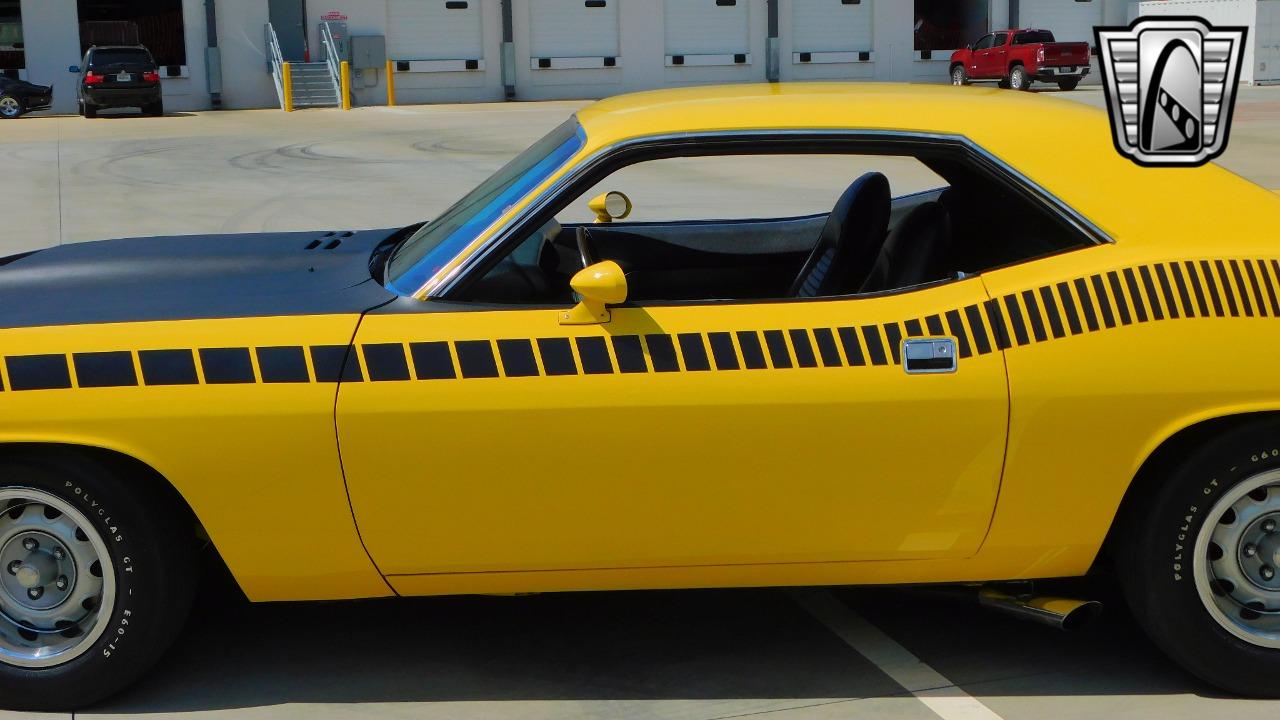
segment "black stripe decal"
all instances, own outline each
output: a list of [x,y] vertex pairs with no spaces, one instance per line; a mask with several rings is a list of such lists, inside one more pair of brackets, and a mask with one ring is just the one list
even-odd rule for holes
[[940,315],[935,314],[927,317],[925,323],[929,334],[933,336],[942,336],[946,332]]
[[956,337],[959,347],[959,352],[960,358],[967,358],[972,356],[972,348],[959,311],[957,310],[950,310],[945,313],[948,328],[951,334]]
[[1072,297],[1068,283],[1062,282],[1057,285],[1058,294],[1068,321],[1068,324],[1072,335],[1077,335],[1083,332],[1079,317],[1076,308],[1075,303]]
[[733,342],[731,333],[726,332],[714,332],[707,335],[717,370],[739,370],[741,366]]
[[194,385],[200,383],[192,350],[188,349],[174,350],[147,350],[139,351],[139,359],[145,384],[151,386]]
[[1273,317],[1280,317],[1280,303],[1278,301],[1276,288],[1272,277],[1264,260],[1257,260],[1258,270],[1266,287]]
[[1231,260],[1230,263],[1232,271],[1239,293],[1245,316],[1250,317],[1254,317],[1253,306],[1249,289],[1246,285],[1238,260]]
[[1233,290],[1231,286],[1225,264],[1220,260],[1214,262],[1217,269],[1217,277],[1220,282],[1219,287],[1226,300],[1229,312],[1232,317],[1239,317],[1239,307]]
[[260,347],[256,349],[261,378],[263,383],[309,383],[311,379],[307,369],[305,352],[301,346],[278,346],[274,347]]
[[1009,333],[1006,327],[997,301],[993,300],[984,301],[984,306],[994,340],[998,349],[1003,350],[1008,349],[1012,345]]
[[859,339],[857,329],[853,327],[842,327],[837,330],[850,366],[865,366],[866,362],[862,350],[861,343]]
[[537,343],[539,353],[545,373],[549,376],[569,376],[578,374],[577,364],[574,358],[570,340],[566,338],[538,338]]
[[497,342],[499,355],[502,364],[504,375],[508,377],[532,377],[540,375],[531,340],[525,339],[502,339]]
[[613,374],[614,370],[613,362],[609,354],[607,344],[604,337],[593,336],[576,338],[576,343],[584,374],[592,375]]
[[1004,303],[1009,316],[1010,323],[1013,329],[1015,338],[1019,346],[1030,344],[1030,337],[1019,306],[1016,295],[1011,294],[1004,297]]
[[206,384],[234,384],[255,383],[255,377],[248,347],[240,348],[203,348],[199,350],[200,358]]
[[1132,302],[1136,320],[1140,323],[1148,321],[1148,316],[1136,275],[1131,268],[1125,268],[1123,271],[1125,282],[1130,294],[1130,298]]
[[1087,327],[1090,332],[1095,332],[1099,330],[1099,324],[1097,314],[1095,310],[1093,302],[1089,294],[1087,284],[1084,279],[1075,279],[1074,284]]
[[1182,305],[1184,317],[1191,318],[1195,317],[1196,313],[1190,294],[1185,276],[1181,264],[1177,262],[1171,262],[1170,268]]
[[1270,316],[1266,304],[1266,299],[1263,294],[1258,272],[1253,262],[1245,259],[1243,262],[1248,274],[1251,286],[1257,300],[1258,314],[1264,316]]
[[612,337],[612,343],[619,371],[624,374],[648,373],[648,368],[645,357],[644,348],[640,336],[636,335],[621,335]]
[[818,365],[810,339],[807,332],[802,329],[791,329],[789,333],[794,350],[797,366],[801,368],[814,368]]
[[739,331],[737,335],[745,367],[752,370],[767,369],[768,366],[758,333],[754,331]]
[[1149,304],[1153,320],[1159,321],[1164,319],[1164,312],[1161,306],[1161,301],[1158,293],[1149,267],[1144,265],[1139,267],[1139,271]]
[[888,364],[888,362],[880,332],[879,326],[875,325],[867,325],[862,327],[862,332],[868,355],[873,365],[878,366],[883,366]]
[[1026,307],[1027,315],[1031,325],[1032,334],[1036,342],[1045,342],[1048,338],[1045,325],[1040,311],[1039,305],[1034,292],[1030,290],[1025,290],[1022,294],[1023,301]]
[[1101,275],[1095,274],[1090,278],[1097,300],[1103,323],[1108,329],[1116,327],[1116,321],[1109,293],[1107,292],[1106,283]]
[[441,341],[433,342],[418,342],[410,344],[410,353],[414,364],[416,378],[420,380],[455,379],[457,375],[452,356],[447,342]]
[[1160,284],[1167,311],[1171,319],[1179,319],[1180,315],[1178,305],[1174,295],[1172,285],[1167,271],[1164,264],[1157,264],[1155,267],[1155,273]]
[[[1201,317],[1209,317],[1210,313],[1205,291],[1202,275],[1191,261],[1186,261],[1186,268],[1196,294]],[[1212,275],[1208,263],[1201,261],[1203,276],[1207,281],[1216,315],[1222,317],[1222,309],[1220,301],[1217,297],[1216,290],[1212,282]]]
[[408,381],[411,377],[403,343],[382,343],[380,344],[367,344],[362,346],[366,368],[370,381],[375,382]]
[[[477,341],[458,341],[453,344],[457,355],[462,377],[467,379],[476,378],[495,378],[499,375],[496,361],[490,341],[486,340]],[[581,337],[578,342],[581,346]]]
[[669,334],[648,334],[644,338],[654,372],[663,373],[668,372],[678,372],[680,368],[678,359],[673,340]]
[[702,335],[698,333],[681,333],[677,337],[681,353],[684,359],[684,366],[687,371],[707,371],[711,369],[710,363]]
[[11,389],[15,391],[61,389],[68,389],[72,387],[66,355],[56,354],[13,356],[5,357]]
[[833,331],[828,328],[818,328],[813,330],[814,338],[824,367],[842,367],[843,365]]
[[973,335],[973,339],[976,350],[978,354],[983,355],[988,354],[993,350],[988,337],[985,324],[980,310],[977,305],[970,305],[965,308],[965,312],[970,329]]
[[1053,290],[1050,286],[1044,286],[1040,288],[1040,293],[1053,337],[1056,338],[1062,338],[1066,334],[1054,295]]
[[316,381],[321,383],[352,382],[360,382],[364,380],[357,354],[350,352],[350,346],[344,345],[324,345],[310,347],[312,363],[314,368]]
[[1107,277],[1111,290],[1111,295],[1114,301],[1119,314],[1120,322],[1126,326],[1132,324],[1133,321],[1128,302],[1126,300],[1121,282],[1118,273],[1114,271],[1107,272]]
[[74,353],[73,358],[78,386],[82,388],[125,387],[138,385],[137,375],[133,362],[132,353],[128,351]]
[[886,344],[891,354],[893,363],[896,365],[901,363],[901,345],[903,337],[901,329],[897,323],[888,323],[883,326],[885,336]]
[[775,369],[787,369],[793,367],[790,353],[787,347],[783,333],[779,330],[768,330],[764,332],[765,341],[771,360],[772,364]]
[[922,337],[924,334],[923,327],[921,321],[917,319],[913,319],[905,322],[904,327],[907,337],[913,338]]

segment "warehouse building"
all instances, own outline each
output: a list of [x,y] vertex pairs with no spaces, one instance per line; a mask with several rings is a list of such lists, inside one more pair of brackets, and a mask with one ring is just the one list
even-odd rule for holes
[[175,110],[274,107],[281,103],[271,64],[274,44],[282,59],[293,63],[322,62],[327,56],[324,27],[329,29],[335,49],[352,60],[355,104],[383,104],[387,99],[389,59],[399,103],[410,103],[589,98],[658,87],[773,80],[856,80],[947,82],[949,54],[993,29],[1017,26],[1048,27],[1062,40],[1092,40],[1094,25],[1123,25],[1139,12],[1169,10],[1247,20],[1253,28],[1249,80],[1279,79],[1277,0],[1164,0],[1138,3],[1130,0],[0,0],[0,72],[55,85],[55,111],[75,112],[74,77],[69,71],[90,44],[138,42],[149,46],[161,67],[166,107]]

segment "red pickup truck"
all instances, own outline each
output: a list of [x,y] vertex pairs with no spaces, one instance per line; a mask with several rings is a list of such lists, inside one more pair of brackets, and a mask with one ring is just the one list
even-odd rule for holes
[[1073,90],[1090,71],[1090,48],[1087,42],[1056,42],[1052,32],[1042,29],[1001,30],[984,36],[974,44],[952,54],[950,65],[952,85],[966,85],[973,81],[997,80],[1004,87],[1020,90],[1028,90],[1034,81],[1054,83],[1064,90]]

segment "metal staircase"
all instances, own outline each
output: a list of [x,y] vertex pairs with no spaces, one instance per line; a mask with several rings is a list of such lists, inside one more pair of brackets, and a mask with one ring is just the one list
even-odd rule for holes
[[293,108],[336,107],[340,105],[339,89],[335,85],[327,62],[315,63],[290,63],[290,68]]
[[326,53],[326,60],[321,62],[284,62],[277,35],[269,22],[265,27],[265,36],[268,53],[268,68],[273,79],[281,109],[288,111],[303,108],[327,108],[344,107],[341,98],[341,73],[344,64],[338,60],[331,35],[325,30],[322,40]]

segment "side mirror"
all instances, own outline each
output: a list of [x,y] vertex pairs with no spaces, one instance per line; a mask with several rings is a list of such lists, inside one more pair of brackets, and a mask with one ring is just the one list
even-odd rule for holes
[[966,44],[965,49],[971,51],[975,48],[971,42],[970,44]]
[[610,319],[610,313],[606,306],[625,302],[628,292],[625,276],[620,266],[613,261],[600,261],[580,271],[573,277],[570,284],[581,300],[575,307],[561,314],[560,325],[582,325],[607,323]]
[[589,201],[589,207],[595,215],[597,223],[606,223],[627,218],[633,209],[633,205],[628,196],[621,192],[611,191],[598,196]]
[[80,66],[76,65],[72,65],[68,67],[68,72],[74,74],[80,74],[81,70]]

